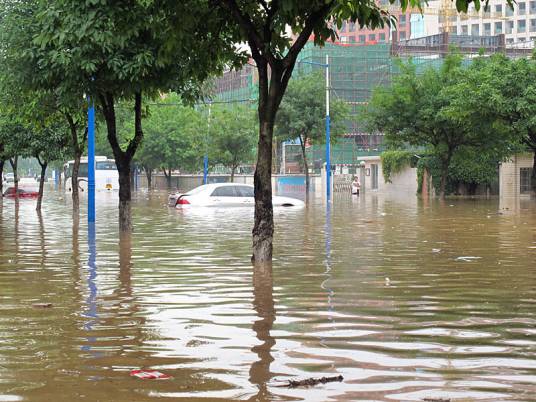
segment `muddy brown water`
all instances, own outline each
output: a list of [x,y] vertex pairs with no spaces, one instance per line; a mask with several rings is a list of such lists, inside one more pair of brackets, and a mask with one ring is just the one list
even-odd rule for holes
[[[360,199],[336,198],[328,215],[322,200],[315,200],[309,208],[276,210],[275,258],[272,269],[253,269],[249,262],[252,209],[174,210],[165,207],[165,193],[137,193],[133,211],[136,230],[131,237],[118,237],[115,199],[99,196],[95,244],[89,244],[84,209],[78,226],[71,221],[70,204],[60,193],[48,192],[41,218],[36,215],[33,201],[21,200],[17,212],[12,200],[3,200],[0,209],[0,401],[149,401],[160,400],[205,401],[420,401],[426,398],[449,398],[454,401],[536,401],[536,207],[498,215],[498,200],[452,200],[423,204],[415,199],[386,199],[370,194]],[[342,374],[344,382],[293,389],[281,387],[285,380]],[[167,380],[142,380],[130,376],[131,369],[154,369],[173,377]],[[37,303],[52,303],[52,307],[32,307]]]

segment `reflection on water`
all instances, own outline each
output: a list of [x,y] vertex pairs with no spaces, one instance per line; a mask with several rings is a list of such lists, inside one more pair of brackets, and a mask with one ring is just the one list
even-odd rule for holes
[[[72,220],[69,201],[51,191],[39,216],[30,200],[0,202],[0,400],[70,401],[75,400],[149,401],[158,398],[189,401],[226,400],[272,401],[277,400],[415,400],[432,397],[482,401],[534,400],[536,392],[536,280],[534,273],[536,250],[536,209],[533,204],[508,214],[500,213],[498,201],[453,200],[423,203],[414,198],[384,199],[372,193],[359,197],[335,199],[328,209],[321,199],[304,209],[276,209],[275,259],[272,267],[252,267],[249,262],[253,209],[166,209],[164,193],[136,193],[134,234],[118,236],[116,200],[104,193],[98,200],[96,227],[87,227],[83,208],[79,222]],[[343,374],[345,381],[306,389],[290,389],[280,386],[285,379],[327,376]],[[174,377],[163,382],[130,378],[130,369],[155,369]],[[53,308],[35,309],[34,303],[53,303]]]

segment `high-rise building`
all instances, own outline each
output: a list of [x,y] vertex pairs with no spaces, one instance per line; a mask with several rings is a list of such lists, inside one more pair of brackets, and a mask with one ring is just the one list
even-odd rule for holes
[[[404,12],[400,10],[392,14],[397,18],[396,27],[390,27],[386,25],[382,28],[378,28],[373,30],[368,28],[360,28],[359,24],[351,22],[344,22],[342,26],[338,31],[339,43],[344,44],[353,44],[362,45],[382,43],[388,43],[391,39],[391,32],[396,29],[398,39],[401,40],[409,39],[411,35],[411,28],[410,19],[412,14],[410,11]],[[384,0],[380,0],[378,5],[382,6],[387,2]]]
[[536,40],[536,0],[523,0],[516,3],[513,10],[508,6],[505,0],[490,0],[488,6],[477,11],[472,3],[467,13],[458,13],[451,9],[447,11],[448,17],[441,15],[441,5],[439,1],[431,1],[428,8],[424,9],[424,15],[413,14],[410,21],[412,38],[434,35],[444,31],[461,36],[494,36],[504,34],[506,45],[514,46],[533,47]]
[[473,8],[468,11],[469,17],[462,14],[456,18],[455,28],[455,32],[460,35],[487,36],[505,34],[506,45],[525,42],[534,42],[536,39],[536,1],[518,1],[512,10],[504,0],[490,0],[487,8],[476,12]]

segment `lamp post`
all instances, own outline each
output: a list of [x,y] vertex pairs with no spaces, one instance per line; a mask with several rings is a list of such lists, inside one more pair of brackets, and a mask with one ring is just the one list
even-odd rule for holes
[[325,68],[326,96],[326,116],[325,120],[326,140],[326,192],[327,202],[330,202],[331,198],[331,158],[330,135],[330,91],[329,68],[329,55],[326,54],[325,59],[325,63],[312,62],[306,61],[299,61],[299,63],[314,65],[319,66]]
[[207,131],[207,132],[205,144],[204,167],[203,174],[203,184],[207,184],[208,182],[208,145],[210,129],[211,107],[212,102],[210,101],[209,100],[208,109]]
[[96,219],[95,206],[95,113],[94,104],[88,96],[88,224],[94,224]]

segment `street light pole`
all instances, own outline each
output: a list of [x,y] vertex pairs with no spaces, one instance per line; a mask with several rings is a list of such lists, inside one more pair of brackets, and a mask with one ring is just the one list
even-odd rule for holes
[[88,224],[94,224],[96,219],[95,206],[95,111],[93,102],[88,97]]
[[205,144],[204,166],[203,177],[203,184],[207,184],[208,182],[208,145],[210,129],[211,107],[211,103],[209,100],[208,111],[207,130],[207,134]]
[[326,53],[326,61],[325,65],[326,69],[326,76],[325,74],[326,82],[326,176],[326,190],[327,202],[329,202],[331,198],[331,172],[330,133],[330,95],[329,68],[329,57]]
[[299,61],[299,63],[314,65],[326,68],[325,74],[326,86],[326,119],[325,123],[326,137],[326,194],[328,203],[331,199],[331,163],[330,140],[330,90],[329,67],[329,55],[326,54],[325,59],[325,64],[316,62],[304,61]]

